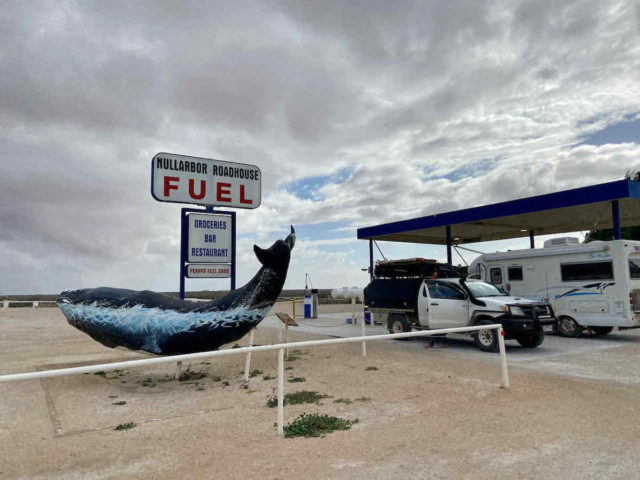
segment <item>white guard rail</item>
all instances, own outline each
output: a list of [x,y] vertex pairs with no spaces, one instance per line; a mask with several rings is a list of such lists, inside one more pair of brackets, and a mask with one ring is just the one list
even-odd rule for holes
[[502,380],[502,388],[509,388],[509,381],[507,367],[503,328],[500,324],[485,325],[410,332],[404,333],[366,336],[297,342],[269,345],[244,347],[229,349],[144,359],[68,368],[26,373],[4,375],[0,376],[0,383],[4,382],[48,378],[68,375],[90,373],[150,365],[179,362],[191,360],[238,354],[249,354],[253,352],[278,351],[278,404],[277,423],[278,433],[282,436],[284,427],[284,352],[286,348],[298,348],[347,343],[366,342],[400,338],[427,336],[452,333],[465,333],[483,330],[497,330],[499,350],[501,360]]
[[38,308],[39,304],[58,303],[54,300],[29,300],[25,301],[9,300],[3,300],[3,308],[9,308],[10,303],[11,304],[24,304],[31,303],[33,308]]

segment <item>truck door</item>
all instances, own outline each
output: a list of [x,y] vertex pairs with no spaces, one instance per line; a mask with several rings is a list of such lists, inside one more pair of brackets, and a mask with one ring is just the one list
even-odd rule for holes
[[448,282],[434,280],[427,283],[429,298],[429,329],[462,327],[468,325],[469,307],[469,301],[467,296],[462,289]]
[[429,300],[427,287],[425,282],[423,282],[418,293],[418,299],[417,303],[418,311],[418,320],[420,325],[424,327],[429,327]]

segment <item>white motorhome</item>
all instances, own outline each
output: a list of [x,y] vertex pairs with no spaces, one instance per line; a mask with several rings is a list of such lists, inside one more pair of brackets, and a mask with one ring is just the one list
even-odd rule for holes
[[620,240],[580,244],[576,238],[564,237],[545,241],[544,248],[511,251],[482,254],[469,265],[469,278],[476,278],[500,287],[511,294],[550,303],[559,321],[559,334],[570,337],[577,337],[586,329],[596,334],[603,335],[610,333],[615,326],[620,329],[640,327],[640,241]]

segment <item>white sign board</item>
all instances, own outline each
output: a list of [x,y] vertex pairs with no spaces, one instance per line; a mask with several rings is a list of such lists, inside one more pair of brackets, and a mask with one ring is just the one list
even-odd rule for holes
[[192,213],[188,215],[188,244],[187,261],[195,263],[231,263],[232,257],[232,247],[231,216],[227,215],[199,213]]
[[164,202],[187,203],[204,205],[251,209],[257,208],[261,203],[261,171],[257,166],[167,153],[157,153],[152,160],[152,195],[156,200]]
[[204,264],[187,264],[186,274],[188,278],[229,278],[231,275],[231,269],[230,265]]

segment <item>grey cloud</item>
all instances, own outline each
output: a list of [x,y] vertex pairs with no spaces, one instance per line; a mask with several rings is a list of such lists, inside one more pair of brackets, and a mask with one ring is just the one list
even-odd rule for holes
[[[0,254],[10,257],[9,267],[16,274],[0,279],[0,292],[109,284],[164,290],[176,287],[179,206],[156,203],[149,195],[150,159],[158,150],[258,164],[263,172],[263,205],[256,211],[239,213],[241,233],[267,238],[287,224],[334,221],[364,225],[470,206],[617,178],[637,160],[637,146],[573,148],[579,135],[601,129],[636,110],[640,97],[636,75],[640,70],[632,7],[601,2],[377,1],[344,2],[101,2],[7,2],[0,13],[0,218]],[[348,166],[354,172],[345,183],[324,185],[320,201],[301,200],[277,189],[295,179],[326,174]],[[438,176],[464,167],[473,173],[453,183]],[[501,158],[485,170],[472,168],[483,158]],[[249,240],[241,256],[253,267]]]

